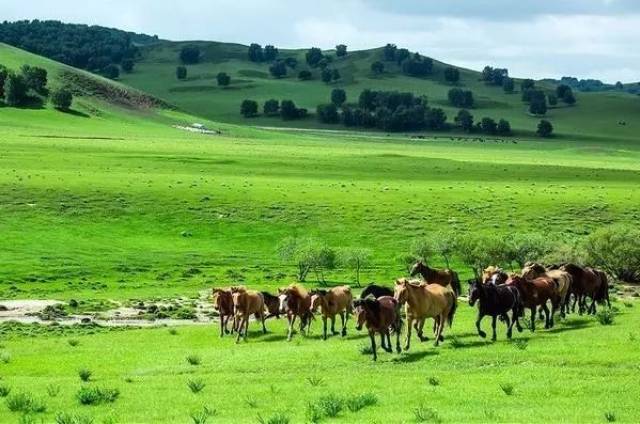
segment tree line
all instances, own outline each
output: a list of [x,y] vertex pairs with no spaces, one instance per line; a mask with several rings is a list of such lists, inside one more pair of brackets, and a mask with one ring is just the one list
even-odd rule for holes
[[[395,260],[399,270],[407,273],[413,264],[419,260],[449,268],[457,261],[467,267],[475,278],[481,278],[483,270],[489,266],[499,266],[512,271],[523,268],[527,262],[539,262],[547,264],[571,263],[601,267],[619,281],[640,282],[640,229],[623,223],[598,229],[583,239],[554,238],[536,233],[514,233],[506,235],[479,234],[473,233],[457,234],[450,232],[436,232],[432,236],[411,240]],[[315,237],[287,237],[276,246],[277,257],[286,264],[295,267],[297,280],[303,282],[312,274],[320,284],[327,284],[327,273],[339,267],[353,272],[353,281],[360,286],[362,272],[374,266],[372,249],[356,247],[336,248]]]
[[42,104],[48,98],[55,108],[63,111],[67,111],[71,108],[73,97],[71,91],[65,88],[60,88],[56,89],[51,92],[48,87],[48,73],[46,69],[25,64],[21,67],[19,72],[15,72],[0,64],[0,98],[7,106],[18,107],[26,106],[36,104]]
[[0,41],[71,66],[102,74],[111,78],[117,78],[121,70],[125,72],[133,72],[135,60],[140,55],[137,45],[154,43],[158,41],[157,36],[151,36],[102,27],[64,23],[57,21],[24,20],[15,22],[0,22]]

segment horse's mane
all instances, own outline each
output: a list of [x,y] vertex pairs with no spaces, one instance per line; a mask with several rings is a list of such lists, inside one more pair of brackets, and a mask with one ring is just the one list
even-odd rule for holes
[[292,294],[300,298],[305,298],[309,296],[309,295],[306,289],[299,285],[294,283],[289,286],[288,289]]
[[230,288],[230,291],[233,293],[245,293],[247,290],[245,286],[234,286]]
[[319,289],[315,289],[310,292],[311,295],[317,294],[323,296],[327,295],[328,291],[327,290]]
[[265,299],[278,299],[278,297],[266,291],[262,291],[261,293]]

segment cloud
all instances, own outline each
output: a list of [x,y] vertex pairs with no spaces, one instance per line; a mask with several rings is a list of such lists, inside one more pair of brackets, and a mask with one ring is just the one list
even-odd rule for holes
[[157,35],[163,38],[178,40],[198,39],[247,43],[256,42],[293,48],[316,46],[328,49],[342,42],[352,49],[377,47],[390,42],[453,64],[479,69],[486,64],[510,68],[512,75],[540,78],[566,75],[628,81],[640,79],[632,70],[640,68],[640,53],[636,53],[637,41],[640,37],[640,1],[630,0],[458,0],[437,1],[417,0],[388,1],[384,0],[326,0],[321,4],[287,0],[192,0],[183,5],[167,0],[107,0],[96,2],[73,0],[33,0],[27,1],[3,0],[3,19],[59,19],[64,21],[104,25]]

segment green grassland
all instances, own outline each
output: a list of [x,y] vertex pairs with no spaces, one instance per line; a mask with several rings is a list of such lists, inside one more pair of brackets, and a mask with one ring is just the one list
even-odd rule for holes
[[[458,110],[448,105],[447,94],[452,86],[444,81],[443,72],[447,65],[435,60],[433,77],[423,79],[404,76],[393,62],[385,62],[386,72],[380,76],[373,75],[370,70],[371,63],[382,58],[382,49],[355,51],[342,58],[337,58],[329,67],[339,69],[343,79],[335,84],[324,84],[319,77],[319,70],[315,69],[313,81],[298,81],[297,74],[302,69],[307,69],[304,56],[306,50],[281,50],[280,57],[296,57],[300,65],[285,78],[276,79],[269,75],[269,63],[251,63],[247,57],[247,46],[210,42],[185,43],[163,42],[155,45],[143,47],[141,60],[137,62],[135,72],[121,75],[122,82],[155,95],[176,105],[191,113],[217,121],[258,126],[288,126],[310,128],[333,128],[340,127],[320,123],[313,117],[300,121],[283,121],[279,118],[261,117],[246,119],[239,114],[242,99],[255,99],[261,105],[270,98],[295,100],[296,104],[313,112],[318,104],[329,103],[332,88],[344,88],[349,102],[357,102],[360,91],[367,89],[408,91],[428,97],[430,105],[444,108],[451,123]],[[577,93],[578,103],[573,107],[560,106],[549,110],[546,119],[551,120],[558,134],[588,138],[603,142],[613,137],[630,140],[637,139],[640,104],[638,96],[622,93],[610,92],[606,93]],[[477,105],[472,111],[477,121],[486,116],[496,119],[506,118],[520,135],[532,135],[540,119],[529,115],[519,93],[505,94],[501,87],[486,86],[476,71],[461,69],[461,80],[458,86],[473,90]],[[185,81],[178,81],[175,75],[180,49],[186,44],[197,44],[202,52],[202,63],[188,67],[190,77]],[[217,87],[216,76],[220,71],[231,75],[232,83],[228,88]],[[546,83],[538,83],[543,88],[554,89]],[[626,127],[618,125],[619,121],[627,121]]]
[[[518,142],[460,140],[444,136],[419,139],[383,133],[267,130],[235,125],[239,120],[203,113],[226,124],[191,116],[188,104],[170,98],[185,111],[123,105],[119,99],[132,97],[128,87],[95,78],[94,87],[106,85],[116,98],[100,98],[79,89],[73,113],[62,113],[48,107],[25,109],[0,107],[0,299],[146,299],[195,296],[207,287],[241,283],[270,290],[293,281],[294,266],[278,261],[274,247],[286,236],[311,234],[336,247],[370,247],[374,253],[373,265],[363,271],[363,280],[388,284],[404,272],[396,259],[416,237],[428,236],[436,231],[506,233],[536,231],[555,241],[585,235],[607,223],[637,223],[640,216],[640,152],[632,128],[596,122],[573,111],[572,119],[599,127],[583,137],[570,132],[549,141],[518,136]],[[320,341],[317,322],[312,336],[286,343],[283,321],[270,321],[267,337],[252,332],[248,343],[235,346],[230,338],[219,340],[215,325],[181,327],[175,336],[165,329],[141,330],[12,328],[3,326],[0,351],[0,385],[11,387],[11,394],[27,391],[46,401],[45,423],[60,411],[78,411],[101,422],[190,422],[189,414],[205,405],[218,411],[209,422],[255,422],[281,411],[295,422],[304,422],[307,404],[329,393],[344,397],[373,392],[379,403],[354,413],[345,408],[333,422],[414,422],[416,407],[432,408],[444,422],[476,421],[525,422],[534,421],[603,422],[608,411],[620,422],[637,422],[638,302],[615,302],[619,311],[612,326],[602,326],[593,318],[572,316],[552,330],[518,334],[520,348],[505,341],[502,331],[496,344],[481,342],[473,332],[473,310],[461,302],[459,314],[441,349],[425,343],[400,356],[382,355],[377,365],[359,351],[368,339],[352,330],[347,340]],[[112,405],[80,406],[74,395],[83,386],[76,372],[85,366],[94,372],[92,386],[118,389],[121,395]],[[0,62],[15,67],[27,63],[48,67],[53,85],[73,82],[63,70],[85,74],[0,44]],[[172,127],[199,121],[222,133],[215,136],[193,134]],[[331,283],[351,283],[351,273],[340,269],[328,274]],[[9,411],[0,401],[1,422],[17,422],[21,415]],[[207,384],[200,394],[191,394],[186,381],[199,378]],[[147,65],[143,62],[125,82],[142,77]],[[200,366],[189,365],[184,358],[193,353],[202,359]],[[470,274],[455,257],[453,265],[466,279]],[[48,384],[61,387],[57,397],[47,395]],[[507,396],[499,385],[513,384],[513,393]],[[610,102],[628,102],[624,96],[610,95]],[[215,64],[203,64],[203,71],[214,73]],[[329,91],[317,82],[310,82],[320,93]],[[438,387],[428,384],[430,376],[440,380]],[[323,378],[317,386],[310,383],[308,377]],[[586,107],[586,94],[574,110]],[[176,63],[163,64],[171,73]]]

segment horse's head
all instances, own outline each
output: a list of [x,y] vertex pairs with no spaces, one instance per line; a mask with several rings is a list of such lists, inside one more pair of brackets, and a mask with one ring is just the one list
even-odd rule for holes
[[279,288],[278,290],[279,308],[278,307],[279,313],[286,313],[288,310],[288,306],[290,295],[290,289],[288,288]]
[[232,302],[232,299],[230,290],[226,289],[213,288],[212,291],[213,303],[214,309],[219,311],[226,306],[231,306]]
[[469,305],[473,307],[478,300],[483,294],[483,288],[484,290],[483,284],[485,284],[474,279],[469,281],[469,290],[468,297]]
[[363,327],[366,321],[366,312],[364,304],[364,299],[357,299],[353,301],[354,314],[356,321],[356,328],[359,332]]
[[325,296],[326,296],[327,292],[326,290],[321,290],[317,289],[319,290],[312,290],[310,293],[311,298],[310,309],[311,312],[314,312],[323,304]]
[[424,264],[421,260],[419,260],[412,266],[409,273],[411,277],[415,277],[416,275],[420,274],[425,265]]
[[514,273],[510,273],[505,284],[507,285],[511,285],[515,286],[520,285],[528,280],[525,279],[525,278]]
[[404,278],[400,278],[395,281],[394,292],[394,298],[401,304],[406,303],[408,296],[408,280]]
[[546,273],[546,269],[542,265],[535,263],[526,263],[524,268],[522,269],[521,276],[528,280],[532,280]]

